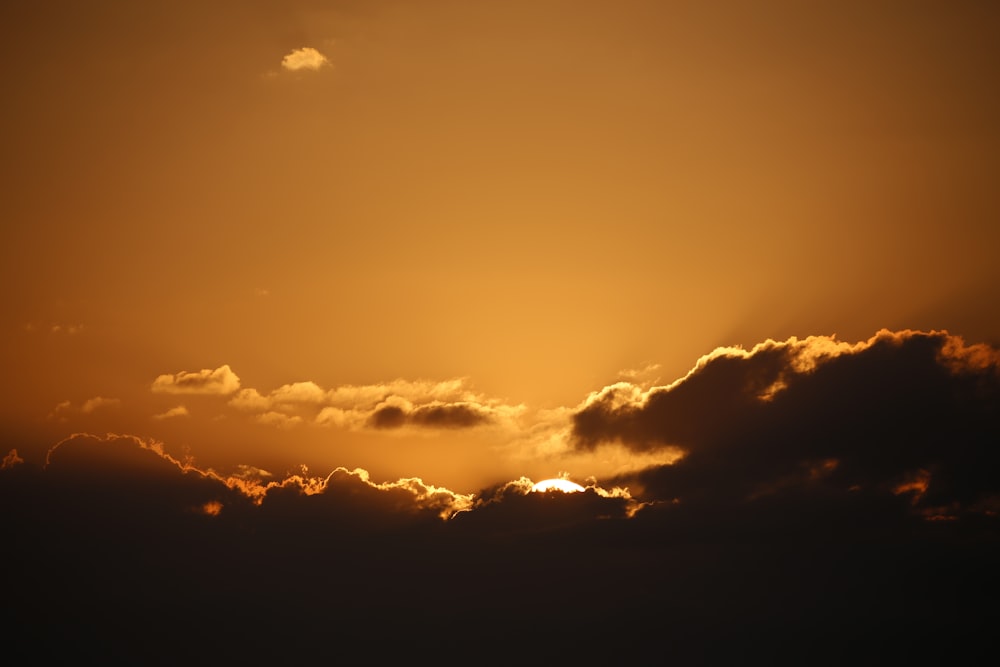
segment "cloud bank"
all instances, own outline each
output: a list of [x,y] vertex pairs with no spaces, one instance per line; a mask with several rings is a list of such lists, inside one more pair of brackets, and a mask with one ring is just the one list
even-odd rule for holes
[[[131,435],[73,434],[51,447],[44,465],[32,464],[11,447],[0,468],[0,521],[9,545],[0,564],[11,575],[4,603],[11,631],[28,638],[43,630],[60,633],[60,642],[24,641],[9,649],[22,659],[58,658],[61,649],[103,660],[154,656],[168,663],[213,660],[265,665],[295,656],[328,657],[332,646],[376,646],[379,659],[426,655],[457,664],[482,658],[522,659],[525,644],[547,659],[665,661],[681,664],[728,663],[763,653],[775,664],[848,664],[868,655],[967,661],[990,647],[1000,581],[995,564],[1000,556],[1000,355],[991,346],[971,345],[945,332],[883,331],[868,340],[850,344],[825,336],[765,342],[751,349],[721,348],[703,357],[685,377],[662,387],[619,382],[592,393],[571,413],[571,443],[580,457],[610,446],[644,461],[672,452],[670,461],[604,479],[579,480],[583,493],[530,493],[533,480],[521,477],[464,495],[416,477],[376,481],[363,469],[340,467],[318,477],[305,470],[282,479],[248,466],[231,476],[200,469],[167,453],[162,442]],[[478,414],[434,410],[478,406],[461,380],[449,383],[406,383],[325,390],[311,382],[287,385],[269,394],[223,394],[251,401],[256,411],[288,405],[356,411],[392,422],[478,420]],[[163,386],[221,390],[232,371],[221,369],[165,376]]]

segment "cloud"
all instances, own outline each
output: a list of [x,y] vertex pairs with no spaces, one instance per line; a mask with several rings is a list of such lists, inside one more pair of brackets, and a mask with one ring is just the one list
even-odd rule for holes
[[425,429],[461,429],[492,425],[509,425],[524,412],[524,407],[507,405],[498,400],[489,398],[471,390],[463,378],[442,381],[408,380],[397,379],[389,382],[369,385],[343,385],[327,391],[310,380],[285,384],[265,395],[253,388],[240,389],[229,401],[231,406],[244,411],[256,413],[257,422],[290,425],[311,421],[317,424],[349,429],[365,429],[395,430],[406,427]]
[[241,410],[250,411],[267,411],[271,405],[271,400],[261,395],[256,389],[250,388],[245,388],[240,390],[230,399],[229,404]]
[[290,428],[302,423],[302,418],[298,416],[291,416],[275,411],[269,411],[258,415],[255,418],[258,423],[274,426],[281,428]]
[[25,332],[34,333],[46,331],[54,335],[64,335],[73,336],[82,332],[85,328],[83,324],[75,324],[57,323],[47,324],[36,322],[26,322],[23,327]]
[[51,327],[51,333],[57,334],[64,333],[68,335],[75,335],[84,329],[83,325],[73,325],[75,324],[65,325],[56,324]]
[[657,374],[661,368],[660,364],[649,364],[640,368],[634,368],[624,369],[619,372],[619,378],[636,383],[640,383],[647,386],[659,381]]
[[198,394],[229,395],[240,388],[240,379],[226,364],[214,370],[204,369],[197,372],[182,371],[174,374],[167,374],[159,375],[151,385],[152,392],[174,394]]
[[99,409],[109,407],[115,408],[121,405],[120,399],[112,398],[106,398],[98,396],[87,400],[83,403],[80,409],[85,415]]
[[12,468],[17,465],[24,463],[24,459],[19,455],[17,449],[11,449],[3,458],[0,462],[0,469],[5,469]]
[[825,336],[764,342],[750,350],[723,347],[702,358],[688,375],[669,385],[645,389],[621,382],[590,395],[573,416],[573,444],[581,451],[592,451],[603,443],[617,443],[639,454],[673,448],[684,455],[675,463],[632,475],[629,481],[658,498],[676,498],[682,502],[779,503],[781,499],[821,493],[841,497],[846,504],[868,494],[873,498],[904,496],[915,512],[929,518],[953,518],[967,512],[982,513],[1000,497],[1000,371],[1000,352],[985,345],[967,346],[962,339],[944,332],[882,331],[868,340],[850,344]]
[[179,417],[186,417],[190,414],[187,408],[180,404],[179,406],[173,407],[162,413],[157,414],[153,416],[154,419],[159,420],[169,419]]
[[269,399],[270,403],[278,405],[287,404],[305,403],[310,404],[323,404],[326,400],[326,392],[316,384],[310,381],[298,382],[284,385],[275,390],[270,394]]
[[324,55],[314,48],[308,47],[295,49],[283,57],[281,65],[284,69],[291,71],[311,70],[315,71],[330,65],[329,60]]
[[367,424],[375,428],[390,429],[411,425],[430,428],[469,428],[480,425],[491,423],[493,419],[491,412],[488,408],[474,404],[464,403],[453,404],[435,403],[415,407],[406,403],[400,404],[386,404],[378,405],[367,418]]
[[73,407],[71,401],[66,400],[59,403],[49,412],[47,418],[51,420],[56,419],[64,421],[66,413],[72,411]]
[[[739,503],[703,503],[673,480],[656,478],[699,459],[693,447],[685,460],[628,477],[646,497],[609,481],[583,480],[584,493],[528,493],[534,482],[525,476],[465,495],[417,478],[376,481],[362,468],[337,467],[327,475],[293,474],[280,479],[248,466],[226,476],[173,457],[162,442],[133,435],[76,433],[51,446],[43,466],[24,462],[0,467],[0,521],[11,544],[0,563],[11,576],[5,591],[12,631],[29,632],[44,617],[47,631],[73,637],[73,654],[136,655],[153,650],[164,662],[182,663],[195,645],[202,658],[258,664],[279,661],[293,645],[298,656],[327,656],[332,642],[396,640],[379,655],[402,659],[416,650],[456,664],[473,661],[489,645],[495,656],[516,660],[529,645],[534,655],[614,661],[626,639],[630,651],[686,663],[728,663],[758,648],[782,664],[797,664],[818,645],[831,664],[846,663],[873,645],[898,656],[938,650],[952,659],[987,649],[994,621],[988,604],[1000,591],[995,569],[1000,543],[996,512],[941,522],[909,521],[913,496],[932,494],[937,470],[906,477],[878,503],[866,492],[802,494],[804,486],[833,479],[843,466],[826,460],[770,478],[772,486]],[[975,354],[953,371],[942,357],[937,366],[974,381],[974,392],[991,392],[981,355]],[[750,390],[758,404],[771,407],[802,390],[803,379],[792,372],[785,388],[766,401]],[[164,642],[162,630],[184,618],[190,642]],[[699,467],[689,470],[726,499],[726,486]],[[618,392],[618,410],[630,407],[629,392]],[[817,364],[809,377],[819,377],[835,360]],[[841,386],[843,369],[820,383]],[[48,648],[31,645],[32,655],[66,646],[60,641]],[[659,403],[638,396],[638,410]],[[763,444],[750,432],[747,447]],[[836,359],[864,359],[860,351]],[[593,638],[580,644],[581,631]]]
[[98,396],[86,400],[77,407],[70,401],[64,401],[55,406],[49,414],[47,418],[51,420],[66,421],[69,416],[73,414],[79,414],[88,415],[96,411],[111,408],[118,408],[121,404],[121,400],[116,398],[107,398]]
[[391,397],[398,397],[414,403],[422,403],[431,401],[454,402],[482,400],[482,397],[467,386],[465,377],[440,381],[396,379],[388,382],[365,385],[342,385],[329,391],[328,399],[331,406],[346,408],[371,407]]
[[[429,484],[418,478],[405,478],[394,481],[374,482],[366,470],[338,468],[325,477],[308,476],[305,472],[274,481],[270,473],[251,466],[239,466],[231,476],[199,468],[191,462],[183,461],[169,454],[161,441],[128,434],[97,435],[88,433],[75,433],[54,444],[46,453],[43,471],[60,484],[78,490],[81,485],[87,487],[100,478],[105,488],[110,490],[149,486],[140,494],[180,515],[192,507],[200,507],[209,502],[221,504],[224,509],[232,504],[265,506],[270,502],[288,503],[290,497],[295,497],[305,504],[308,496],[324,496],[348,500],[351,513],[363,516],[386,513],[410,516],[425,514],[444,519],[471,506],[473,497]],[[22,462],[13,449],[6,458],[14,462]],[[330,507],[331,517],[345,508]],[[365,504],[358,505],[358,494],[366,496]],[[134,511],[123,505],[120,512]]]

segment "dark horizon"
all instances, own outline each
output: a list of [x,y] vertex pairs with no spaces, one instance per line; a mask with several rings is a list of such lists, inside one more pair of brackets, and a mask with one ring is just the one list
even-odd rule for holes
[[551,659],[701,664],[748,660],[785,664],[895,663],[913,659],[970,660],[989,649],[999,580],[995,566],[1000,545],[1000,349],[965,345],[947,333],[885,332],[863,345],[838,344],[826,339],[763,344],[750,351],[718,349],[678,383],[636,394],[624,383],[596,392],[573,416],[576,447],[595,448],[599,440],[620,439],[630,448],[681,447],[685,454],[672,463],[590,482],[582,492],[534,491],[524,477],[464,495],[414,479],[380,483],[365,471],[340,468],[323,477],[295,476],[267,483],[208,472],[170,457],[159,444],[131,436],[75,434],[50,450],[43,465],[27,462],[11,449],[0,472],[3,518],[10,541],[4,557],[14,653],[23,661],[87,656],[104,664],[241,662],[248,665],[346,654],[364,662],[414,658],[452,662]]

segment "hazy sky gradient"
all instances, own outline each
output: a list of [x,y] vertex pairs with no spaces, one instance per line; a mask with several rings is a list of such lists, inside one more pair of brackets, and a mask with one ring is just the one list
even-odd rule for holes
[[[346,434],[301,437],[216,422],[181,431],[175,419],[150,419],[182,406],[192,421],[216,418],[193,399],[172,402],[147,390],[159,375],[230,367],[244,386],[265,395],[287,384],[310,382],[322,388],[462,379],[479,398],[532,410],[569,408],[625,371],[658,365],[645,379],[671,383],[714,347],[817,334],[863,341],[880,329],[946,329],[973,342],[1000,340],[996,156],[998,152],[998,11],[989,3],[620,2],[287,2],[8,4],[3,10],[4,124],[2,230],[3,362],[9,383],[1,414],[6,428],[48,444],[67,434],[46,419],[58,405],[101,397],[121,401],[114,421],[88,426],[154,435],[216,466],[244,446],[248,465],[365,465],[381,446],[392,453],[383,474],[400,475],[407,462],[425,461],[421,474],[472,487],[487,480],[489,466],[463,436],[413,442]],[[450,470],[425,464],[450,459]]]

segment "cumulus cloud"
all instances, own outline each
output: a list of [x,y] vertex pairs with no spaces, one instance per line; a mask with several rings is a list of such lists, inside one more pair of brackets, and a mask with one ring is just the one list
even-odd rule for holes
[[216,369],[205,369],[195,372],[182,371],[174,374],[163,374],[158,376],[151,385],[152,392],[174,394],[199,394],[228,395],[238,390],[240,386],[240,379],[226,364]]
[[269,399],[270,403],[275,405],[305,403],[310,404],[320,404],[325,402],[326,398],[326,392],[316,384],[310,381],[293,383],[284,385],[275,390],[270,394]]
[[944,332],[882,331],[868,340],[851,344],[824,336],[764,342],[750,350],[723,347],[702,358],[687,376],[669,385],[646,389],[621,382],[590,395],[573,416],[573,442],[580,451],[589,451],[608,441],[642,453],[673,448],[683,456],[673,465],[653,468],[631,479],[658,497],[673,497],[682,501],[775,499],[820,490],[842,494],[907,495],[917,511],[930,518],[954,517],[965,511],[982,511],[1000,496],[1000,374],[1000,352],[985,346],[967,346],[960,338]]
[[283,57],[281,65],[285,70],[294,71],[308,70],[315,71],[330,65],[328,58],[313,47],[304,47],[304,48],[294,49]]
[[229,404],[241,410],[250,411],[266,411],[270,409],[271,404],[271,400],[261,395],[256,389],[250,388],[245,388],[240,390],[230,399]]

